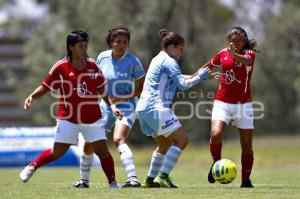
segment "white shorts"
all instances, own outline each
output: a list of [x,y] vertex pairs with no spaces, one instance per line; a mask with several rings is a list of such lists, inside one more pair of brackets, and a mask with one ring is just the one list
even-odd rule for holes
[[138,111],[137,113],[139,120],[141,128],[144,134],[148,136],[154,136],[152,137],[161,136],[167,137],[170,135],[176,130],[181,127],[181,125],[177,117],[171,108],[164,108],[160,110],[150,110]]
[[78,138],[79,132],[81,133],[85,140],[87,142],[91,143],[100,140],[107,140],[106,136],[105,131],[103,127],[102,120],[100,119],[94,123],[90,124],[86,124],[82,125],[70,122],[66,120],[58,120],[57,122],[55,136],[55,140],[54,142],[71,144],[76,145],[78,145]]
[[234,125],[241,129],[254,129],[253,120],[253,110],[252,103],[250,102],[242,104],[231,104],[215,100],[214,103],[212,111],[212,121],[215,120],[224,121],[227,125],[232,119],[234,123]]

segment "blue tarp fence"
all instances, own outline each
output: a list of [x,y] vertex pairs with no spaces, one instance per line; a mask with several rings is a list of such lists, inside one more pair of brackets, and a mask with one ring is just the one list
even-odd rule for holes
[[[46,149],[52,148],[54,141],[55,127],[23,127],[13,128],[0,128],[0,168],[13,167],[23,167],[35,159],[40,153]],[[65,155],[59,159],[47,165],[48,166],[79,166],[79,157],[82,152],[82,148],[75,146],[71,146]]]

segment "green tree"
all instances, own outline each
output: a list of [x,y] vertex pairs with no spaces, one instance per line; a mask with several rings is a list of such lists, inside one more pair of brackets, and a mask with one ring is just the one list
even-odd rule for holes
[[256,95],[264,102],[266,108],[265,113],[266,117],[258,123],[260,128],[270,132],[277,132],[296,133],[300,125],[295,121],[299,120],[299,82],[297,84],[297,79],[299,80],[300,56],[300,38],[299,40],[300,31],[299,27],[300,23],[300,5],[298,1],[285,1],[280,12],[271,16],[267,13],[261,17],[265,19],[268,18],[268,23],[265,27],[265,36],[264,41],[261,47],[262,52],[259,59],[259,64],[256,75],[258,76],[255,86]]
[[[100,0],[90,0],[88,2],[80,0],[64,1],[51,0],[47,1],[39,1],[46,2],[50,4],[50,19],[39,26],[39,27],[28,43],[26,51],[26,62],[31,71],[38,71],[31,76],[30,82],[35,81],[35,84],[44,77],[52,64],[58,58],[64,55],[65,49],[65,39],[67,32],[73,29],[80,28],[84,29],[89,32],[91,40],[89,52],[91,57],[96,57],[99,51],[107,48],[104,40],[107,30],[115,25],[122,24],[128,25],[132,32],[131,50],[141,58],[146,67],[149,63],[151,59],[160,49],[160,41],[157,36],[157,31],[161,28],[168,28],[176,31],[184,35],[187,41],[188,48],[185,68],[186,72],[193,72],[209,58],[212,53],[216,52],[215,47],[224,37],[223,32],[220,39],[212,39],[216,33],[226,29],[232,19],[233,15],[230,11],[221,6],[215,1],[206,0],[201,2],[194,0],[183,1],[177,0],[169,0],[163,1],[157,0],[149,1],[125,0],[127,1],[115,0],[110,1]],[[209,20],[217,23],[215,27],[208,24]],[[207,42],[210,38],[213,42]],[[219,38],[218,33],[216,38]]]

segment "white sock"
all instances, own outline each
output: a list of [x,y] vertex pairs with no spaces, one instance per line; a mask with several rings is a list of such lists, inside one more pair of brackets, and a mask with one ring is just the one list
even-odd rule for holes
[[130,149],[127,144],[126,145],[125,143],[118,146],[118,150],[120,154],[121,160],[125,168],[125,170],[127,173],[128,178],[135,176],[136,176],[136,171],[133,158],[133,155]]
[[93,158],[94,154],[93,153],[91,154],[83,154],[80,159],[80,170],[81,182],[83,182],[88,183],[89,181],[91,167],[93,162]]
[[175,146],[171,146],[167,152],[164,158],[162,166],[160,170],[162,172],[169,174],[175,165],[178,159],[181,154],[182,150]]
[[148,174],[149,177],[151,177],[155,178],[157,175],[160,169],[163,162],[164,157],[165,155],[158,153],[154,151],[152,155],[150,166]]

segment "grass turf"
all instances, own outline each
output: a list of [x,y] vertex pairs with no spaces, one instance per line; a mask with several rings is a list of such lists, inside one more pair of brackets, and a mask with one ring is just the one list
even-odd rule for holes
[[[240,182],[240,171],[237,177],[232,183],[227,185],[215,184],[209,184],[207,181],[207,173],[211,162],[209,152],[206,145],[202,144],[190,146],[184,151],[171,175],[173,182],[181,188],[177,189],[162,189],[164,188],[151,189],[135,188],[114,190],[108,189],[106,179],[102,171],[97,167],[93,167],[91,175],[90,189],[76,189],[72,188],[72,184],[79,179],[79,169],[75,167],[71,168],[62,167],[54,168],[45,167],[38,170],[29,182],[25,183],[21,182],[19,178],[19,173],[22,168],[4,169],[0,169],[0,177],[1,181],[0,192],[0,198],[31,198],[53,198],[57,199],[64,198],[102,198],[115,199],[120,198],[124,199],[128,198],[133,199],[137,198],[141,199],[160,198],[174,199],[197,198],[252,198],[258,199],[265,198],[300,198],[300,171],[300,156],[299,152],[300,140],[300,136],[293,136],[289,137],[273,137],[255,138],[254,142],[255,158],[255,162],[251,178],[255,189],[243,189],[239,188]],[[148,148],[132,148],[140,180],[142,180],[146,177],[150,160],[152,149]],[[237,165],[239,171],[241,167],[240,162],[240,149],[238,140],[230,140],[223,143],[223,158],[227,158],[233,160]],[[115,160],[117,177],[120,183],[126,180],[126,175],[115,149],[111,149]]]

